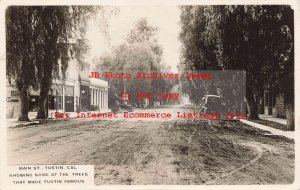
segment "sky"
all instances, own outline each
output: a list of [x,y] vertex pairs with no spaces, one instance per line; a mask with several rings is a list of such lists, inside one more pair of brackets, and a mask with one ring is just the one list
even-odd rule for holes
[[132,28],[134,23],[140,18],[147,18],[150,25],[158,28],[158,32],[156,36],[158,43],[162,45],[163,49],[163,59],[167,64],[171,66],[173,72],[178,71],[176,66],[179,62],[179,53],[181,44],[178,38],[180,30],[179,19],[180,21],[180,13],[179,9],[175,6],[120,6],[120,12],[116,15],[110,17],[108,24],[108,31],[110,39],[109,42],[104,34],[100,29],[98,25],[92,19],[89,23],[87,29],[87,38],[89,42],[90,48],[89,53],[87,57],[87,61],[91,61],[93,57],[97,57],[101,56],[104,52],[110,52],[112,46],[117,46],[125,42],[125,38]]

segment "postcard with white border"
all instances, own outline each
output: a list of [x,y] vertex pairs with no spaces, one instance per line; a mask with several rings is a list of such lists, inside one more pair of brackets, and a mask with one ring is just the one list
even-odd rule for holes
[[1,105],[1,189],[196,189],[300,189],[299,176],[299,97],[299,63],[299,18],[300,2],[291,0],[257,1],[202,1],[198,0],[172,1],[129,0],[121,1],[47,1],[0,1],[1,7],[0,47]]

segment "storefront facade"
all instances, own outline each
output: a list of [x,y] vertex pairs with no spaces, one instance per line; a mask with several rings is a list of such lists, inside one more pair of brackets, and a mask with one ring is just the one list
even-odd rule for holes
[[[68,70],[66,79],[62,80],[60,79],[53,79],[51,87],[48,94],[48,99],[47,104],[49,118],[55,112],[82,112],[91,111],[108,112],[108,82],[101,79],[89,78],[88,74],[90,71],[89,67],[83,68],[70,67]],[[20,98],[18,90],[11,84],[7,83],[6,87],[7,91],[7,99],[6,97],[7,105],[7,117],[10,118],[14,117],[18,117],[20,108]],[[30,112],[37,112],[39,98],[40,94],[39,89],[38,91],[30,90],[29,99],[29,108]]]

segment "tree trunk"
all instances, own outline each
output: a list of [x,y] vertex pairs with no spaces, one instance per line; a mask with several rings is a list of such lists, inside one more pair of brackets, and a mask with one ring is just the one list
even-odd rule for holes
[[257,103],[254,98],[254,96],[252,90],[248,90],[248,88],[246,94],[247,103],[248,115],[248,119],[259,119],[258,112],[258,107]]
[[49,107],[46,108],[47,102],[48,93],[51,85],[52,85],[52,74],[54,62],[53,57],[53,51],[50,50],[54,49],[53,47],[49,45],[48,49],[46,49],[46,55],[44,60],[43,61],[44,70],[43,71],[43,77],[41,78],[40,85],[40,95],[38,105],[38,112],[36,118],[37,119],[47,119],[46,109]]
[[286,113],[287,127],[288,130],[293,131],[295,130],[295,126],[294,113],[294,97],[292,93],[291,94],[285,93],[284,96],[285,112]]
[[20,89],[19,88],[20,96],[20,114],[18,120],[19,121],[30,121],[29,116],[28,118],[29,108],[29,103],[28,92],[26,88],[24,87]]
[[[294,61],[292,61],[286,66],[284,76],[282,80],[284,81],[283,86],[284,103],[286,116],[287,124],[287,129],[293,131],[295,130],[295,121],[294,108],[295,104],[294,87],[295,82],[294,75]],[[294,55],[294,51],[292,51],[291,59],[293,59]]]
[[46,109],[49,109],[47,108],[46,108],[46,104],[49,88],[49,84],[48,87],[43,86],[40,92],[40,95],[38,105],[38,112],[36,118],[37,119],[47,119]]
[[55,63],[57,60],[57,55],[58,49],[57,45],[58,33],[53,29],[51,24],[47,18],[49,14],[50,15],[54,13],[54,9],[50,8],[46,8],[48,9],[45,9],[45,14],[42,15],[42,21],[48,34],[48,38],[46,39],[44,45],[42,46],[43,50],[44,48],[45,54],[44,58],[39,60],[39,62],[41,69],[42,75],[40,83],[40,95],[39,99],[38,112],[36,118],[37,119],[46,119],[47,117],[46,110],[48,107],[46,109],[47,101],[48,94],[51,84],[52,86],[52,74]]

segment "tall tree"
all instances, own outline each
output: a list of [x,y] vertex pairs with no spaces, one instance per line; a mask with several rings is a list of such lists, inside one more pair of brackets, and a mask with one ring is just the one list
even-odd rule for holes
[[[28,95],[29,87],[40,88],[40,96],[38,106],[38,110],[37,119],[46,119],[46,102],[49,90],[52,83],[53,76],[58,73],[59,69],[63,70],[62,73],[66,71],[71,54],[69,53],[70,49],[69,41],[73,39],[82,39],[84,35],[87,22],[93,16],[100,11],[102,16],[99,23],[101,23],[103,28],[107,27],[107,23],[105,15],[107,10],[112,8],[96,6],[40,6],[32,7],[28,6],[24,7],[17,6],[7,8],[7,54],[9,55],[7,63],[8,73],[6,74],[10,77],[15,77],[18,88],[21,95],[21,115],[20,120],[28,120],[28,98],[24,98]],[[73,52],[77,53],[75,44]],[[77,51],[79,48],[80,44],[77,44]],[[12,57],[17,53],[18,57]],[[114,7],[110,13],[114,12]],[[76,58],[81,57],[76,55]]]
[[[148,22],[146,18],[141,18],[137,20],[137,21],[130,32],[127,36],[127,42],[129,45],[140,44],[144,44],[150,47],[152,51],[157,57],[156,59],[157,59],[156,63],[160,63],[162,58],[163,51],[162,47],[158,42],[156,38],[156,35],[159,29],[157,27],[151,26]],[[152,65],[153,70],[158,65]]]
[[293,10],[288,6],[229,6],[186,6],[181,7],[182,14],[181,15],[182,30],[180,37],[183,43],[183,55],[182,63],[193,69],[212,69],[232,69],[245,70],[247,74],[246,96],[247,100],[249,114],[249,118],[254,119],[258,119],[258,111],[257,109],[258,101],[257,97],[261,95],[264,89],[271,88],[278,92],[283,92],[285,96],[286,113],[288,122],[288,128],[292,130],[294,125],[293,116],[294,97],[293,96],[293,76],[294,70],[293,51]]
[[[125,79],[109,79],[110,88],[109,93],[113,95],[118,94],[125,91],[130,93],[132,96],[129,100],[130,102],[140,107],[142,103],[141,98],[136,98],[135,95],[138,92],[150,92],[154,97],[160,89],[162,91],[167,91],[171,89],[168,81],[163,79],[135,78],[137,72],[146,73],[153,71],[158,73],[168,69],[161,63],[162,59],[163,49],[156,39],[156,35],[158,28],[151,26],[145,18],[140,18],[134,24],[132,29],[127,36],[126,42],[114,48],[113,49],[111,54],[102,56],[101,58],[96,60],[99,68],[102,70],[108,71],[130,73],[133,78]],[[150,98],[150,104],[154,102],[155,97]],[[116,99],[111,99],[110,103],[113,104]]]
[[21,121],[29,121],[28,115],[29,109],[29,91],[31,88],[36,89],[38,88],[38,82],[36,76],[36,70],[35,47],[36,40],[35,35],[35,19],[33,19],[37,17],[37,11],[35,7],[8,7],[6,11],[6,48],[7,56],[6,54],[7,62],[6,67],[7,72],[6,73],[9,81],[14,81],[20,95],[20,114],[18,120]]
[[[69,55],[70,45],[69,41],[73,38],[83,38],[83,37],[88,19],[93,15],[95,15],[99,7],[87,6],[48,6],[44,7],[40,7],[40,18],[38,21],[42,30],[38,34],[38,36],[41,40],[42,48],[40,49],[44,52],[43,56],[39,62],[38,69],[39,78],[40,84],[40,93],[38,111],[36,118],[39,119],[43,119],[47,118],[46,111],[46,103],[48,95],[49,90],[51,86],[53,77],[53,71],[55,67],[57,68],[60,60],[61,67],[64,73],[68,66]],[[75,36],[78,34],[80,36]]]

